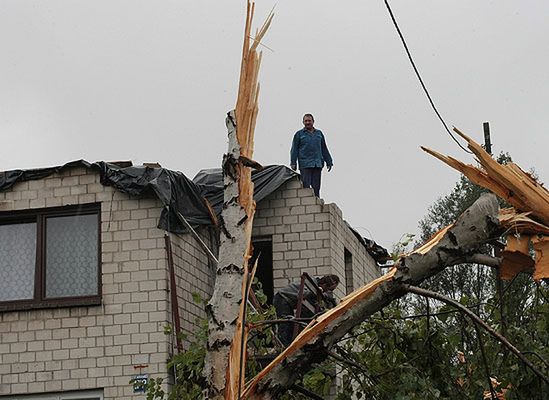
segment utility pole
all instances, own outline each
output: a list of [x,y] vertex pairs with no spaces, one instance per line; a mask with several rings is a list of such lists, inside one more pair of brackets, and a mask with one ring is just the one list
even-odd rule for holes
[[490,129],[489,122],[485,122],[483,123],[484,135],[484,146],[486,151],[491,155],[492,155],[491,144],[490,133]]
[[[504,312],[503,301],[503,286],[499,271],[496,272],[496,289],[498,294],[499,300],[499,304],[501,320],[501,334],[505,336],[507,325],[506,320]],[[492,154],[489,122],[483,122],[484,138],[484,147],[487,153],[488,153],[492,156]],[[501,257],[501,250],[498,246],[494,246],[494,257]]]

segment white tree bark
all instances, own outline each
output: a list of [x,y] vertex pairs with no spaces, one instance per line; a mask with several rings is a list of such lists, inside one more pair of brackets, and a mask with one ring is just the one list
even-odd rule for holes
[[237,321],[242,301],[242,290],[243,280],[247,271],[246,265],[248,252],[250,245],[250,232],[253,215],[249,217],[240,203],[240,169],[245,168],[240,161],[240,147],[236,137],[235,113],[231,110],[226,119],[229,141],[229,149],[223,160],[223,172],[225,189],[224,194],[224,204],[221,216],[221,223],[219,260],[217,268],[214,292],[208,304],[207,309],[209,324],[208,350],[205,362],[204,373],[208,386],[206,395],[208,399],[224,399],[224,391],[227,385],[227,379],[226,374],[231,344],[237,328]]
[[248,273],[248,262],[251,255],[251,235],[255,205],[253,198],[253,184],[251,180],[251,166],[256,168],[260,165],[253,160],[255,123],[258,113],[259,86],[258,77],[262,54],[257,52],[257,47],[270,26],[273,16],[271,12],[260,29],[256,31],[255,38],[251,38],[251,28],[255,5],[248,0],[241,65],[239,86],[236,109],[228,113],[226,121],[229,139],[229,149],[223,160],[224,194],[224,201],[221,219],[220,251],[214,291],[207,308],[209,320],[209,338],[204,370],[207,387],[205,394],[208,399],[240,399],[240,393],[244,384],[243,371],[245,367],[245,350],[247,335],[245,327],[245,316],[246,292]]

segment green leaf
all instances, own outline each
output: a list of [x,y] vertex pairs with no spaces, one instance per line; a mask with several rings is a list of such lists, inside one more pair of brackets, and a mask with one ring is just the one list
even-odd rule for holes
[[192,292],[191,294],[194,302],[197,304],[202,304],[204,301],[199,293],[195,292]]

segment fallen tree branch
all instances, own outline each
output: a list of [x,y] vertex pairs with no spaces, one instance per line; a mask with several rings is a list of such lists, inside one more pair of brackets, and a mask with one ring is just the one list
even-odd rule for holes
[[485,193],[450,226],[438,234],[418,251],[400,258],[390,272],[344,298],[338,306],[312,321],[301,333],[290,346],[249,382],[242,394],[242,398],[263,399],[277,398],[301,376],[327,357],[327,352],[357,325],[398,298],[406,294],[409,285],[416,285],[450,266],[463,263],[467,256],[476,253],[483,244],[499,234],[500,228],[498,217],[499,209],[495,195]]
[[487,266],[496,268],[500,266],[502,259],[499,257],[495,257],[488,255],[480,253],[470,255],[466,256],[465,261],[467,263],[481,264]]
[[537,368],[529,359],[525,357],[521,351],[519,350],[504,337],[484,322],[481,318],[458,302],[443,295],[429,290],[413,286],[409,286],[407,290],[411,293],[426,297],[436,299],[459,309],[463,313],[469,317],[472,321],[480,326],[514,354],[541,379],[546,383],[549,384],[549,378],[540,371]]
[[[526,240],[522,240],[524,247],[518,245],[518,240],[512,240],[512,235],[507,235],[507,246],[503,253],[499,272],[501,279],[508,280],[524,269],[534,268],[534,280],[549,278],[549,263],[543,253],[549,253],[549,199],[549,191],[531,174],[525,172],[517,165],[511,162],[504,164],[500,164],[477,143],[455,127],[454,131],[467,141],[468,147],[475,155],[481,167],[466,164],[451,157],[423,147],[422,149],[462,173],[474,183],[488,189],[513,206],[515,209],[503,209],[500,215],[500,223],[510,231],[526,235]],[[535,261],[530,255],[528,246],[532,235],[546,235],[532,241],[535,249],[537,246]]]
[[[427,314],[427,313],[409,315],[398,317],[372,317],[371,320],[387,321],[392,320],[404,320],[424,318],[431,317],[435,317],[443,315],[453,314],[459,312],[459,310],[447,310],[439,312]],[[475,309],[481,306],[488,306],[494,308],[497,304],[496,305],[486,302],[480,302],[466,307],[470,309]]]
[[549,362],[546,361],[541,355],[536,352],[532,351],[524,351],[521,353],[526,354],[530,354],[535,355],[538,359],[544,363],[546,367],[549,367]]

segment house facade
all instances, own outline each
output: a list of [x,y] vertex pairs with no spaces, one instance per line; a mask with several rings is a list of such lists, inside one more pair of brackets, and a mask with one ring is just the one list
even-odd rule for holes
[[[23,180],[0,192],[0,399],[57,399],[144,399],[145,395],[128,383],[134,377],[170,377],[166,362],[175,349],[173,337],[164,333],[166,325],[175,326],[174,315],[177,307],[182,331],[193,333],[196,319],[204,317],[204,309],[193,301],[193,292],[207,300],[213,291],[215,266],[195,236],[189,233],[170,233],[157,227],[164,205],[156,194],[151,192],[135,196],[101,183],[101,176],[96,170],[76,165],[30,180]],[[344,221],[336,204],[325,204],[313,195],[312,190],[303,188],[295,176],[258,202],[253,231],[254,246],[261,250],[260,277],[267,294],[298,279],[303,271],[311,275],[338,274],[342,282],[335,294],[340,297],[379,275],[377,265],[364,242]],[[215,252],[217,243],[211,227],[204,226],[196,229],[201,240]],[[168,242],[171,250],[176,297],[171,294]]]

